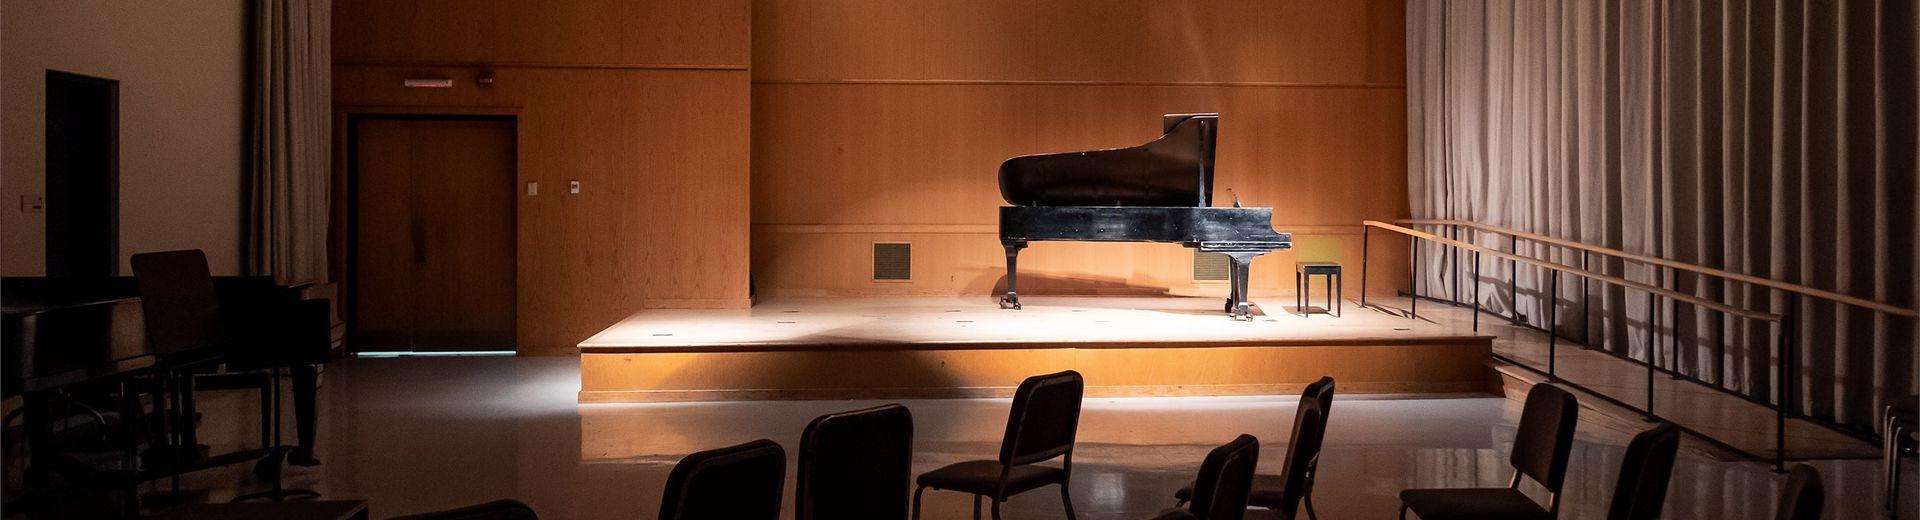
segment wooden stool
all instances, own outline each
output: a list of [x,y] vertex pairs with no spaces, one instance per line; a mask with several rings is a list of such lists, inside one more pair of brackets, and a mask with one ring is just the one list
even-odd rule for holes
[[1296,262],[1296,305],[1304,317],[1307,313],[1307,305],[1310,301],[1308,294],[1313,276],[1318,275],[1326,277],[1327,283],[1329,309],[1334,316],[1340,316],[1343,305],[1338,295],[1343,292],[1343,278],[1340,264],[1336,262]]

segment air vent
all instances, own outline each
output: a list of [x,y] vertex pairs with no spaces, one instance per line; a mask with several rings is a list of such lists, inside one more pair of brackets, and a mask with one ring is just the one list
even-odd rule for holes
[[873,281],[911,281],[911,265],[912,257],[910,243],[873,243]]
[[1201,252],[1196,250],[1193,263],[1193,279],[1197,282],[1225,282],[1229,280],[1230,259],[1227,255],[1219,253]]

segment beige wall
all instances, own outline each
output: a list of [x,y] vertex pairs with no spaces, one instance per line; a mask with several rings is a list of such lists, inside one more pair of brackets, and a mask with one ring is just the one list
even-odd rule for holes
[[238,272],[244,151],[244,82],[246,47],[245,0],[5,0],[0,6],[0,162],[0,272],[11,276],[44,274],[44,213],[23,212],[22,196],[44,196],[44,75],[48,68],[120,81],[120,251],[124,273],[126,256],[143,251],[190,248],[205,249],[215,274]]

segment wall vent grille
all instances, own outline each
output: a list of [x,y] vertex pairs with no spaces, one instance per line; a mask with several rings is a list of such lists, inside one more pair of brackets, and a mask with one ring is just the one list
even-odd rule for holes
[[910,243],[873,243],[872,247],[873,269],[873,281],[911,281],[911,270],[912,256]]
[[1196,250],[1193,263],[1193,279],[1197,282],[1224,282],[1229,280],[1230,259],[1227,255],[1219,253],[1201,252]]

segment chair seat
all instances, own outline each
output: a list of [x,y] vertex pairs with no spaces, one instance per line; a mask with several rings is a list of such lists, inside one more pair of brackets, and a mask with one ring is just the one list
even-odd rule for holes
[[1553,515],[1520,491],[1508,488],[1463,488],[1459,489],[1413,489],[1401,491],[1401,501],[1422,520],[1513,519],[1552,519]]
[[[1051,484],[1062,483],[1067,480],[1068,473],[1061,468],[1033,465],[1014,466],[1008,473],[1003,487],[1000,479],[1003,466],[996,460],[976,460],[952,464],[920,475],[916,480],[919,485],[940,489],[967,492],[1004,500],[1008,496]],[[997,491],[1005,494],[996,495]]]
[[1181,509],[1169,509],[1152,518],[1152,520],[1198,520],[1198,518],[1189,512]]
[[[1249,506],[1271,509],[1278,509],[1284,506],[1283,502],[1286,479],[1285,475],[1266,475],[1256,474],[1253,479],[1251,492],[1248,502]],[[1182,502],[1191,501],[1195,483],[1190,483],[1176,491],[1175,498]]]

